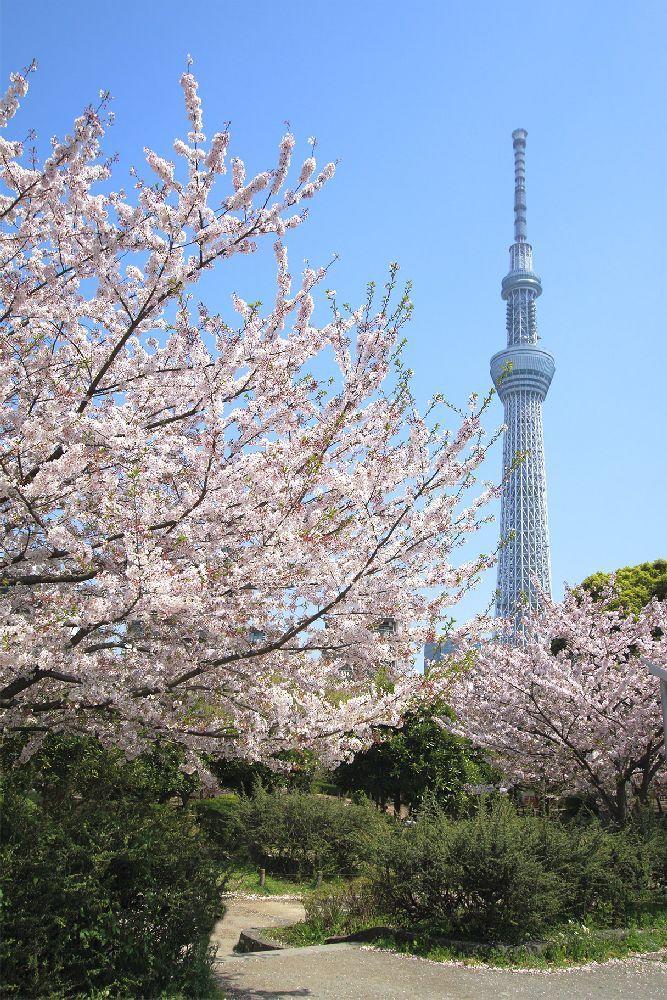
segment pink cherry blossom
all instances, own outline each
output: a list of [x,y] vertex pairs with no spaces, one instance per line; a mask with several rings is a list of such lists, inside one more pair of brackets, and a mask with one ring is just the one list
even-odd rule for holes
[[610,608],[613,590],[596,602],[586,590],[568,590],[561,604],[544,598],[539,611],[525,616],[520,641],[508,631],[508,642],[495,624],[497,639],[481,642],[477,631],[459,636],[456,651],[445,666],[439,665],[430,673],[428,683],[448,694],[458,719],[459,731],[490,751],[509,777],[522,783],[561,793],[581,792],[595,796],[615,819],[624,819],[631,796],[645,802],[653,780],[666,777],[659,686],[642,661],[644,657],[664,665],[667,661],[667,604],[653,601],[636,618]]
[[316,161],[314,157],[309,157],[304,160],[299,177],[299,183],[304,184],[309,181],[316,168]]
[[[394,377],[397,346],[410,309],[407,300],[375,315],[369,306],[342,317],[333,303],[326,326],[313,326],[314,295],[329,270],[307,268],[292,288],[284,234],[304,222],[294,191],[274,196],[288,174],[293,136],[281,140],[277,170],[261,171],[247,184],[241,159],[232,159],[232,185],[222,188],[230,139],[226,125],[207,145],[196,79],[188,72],[181,77],[190,131],[175,143],[176,163],[147,149],[149,172],[130,193],[110,190],[111,165],[102,148],[107,120],[106,103],[82,116],[40,169],[24,161],[20,143],[4,142],[0,162],[0,328],[2,584],[0,619],[0,712],[4,728],[34,735],[66,730],[90,732],[132,754],[158,736],[182,743],[193,767],[202,751],[273,761],[279,750],[310,747],[331,763],[367,743],[377,722],[396,723],[419,683],[412,667],[416,651],[489,560],[482,556],[461,563],[459,549],[479,525],[494,490],[475,483],[486,450],[478,407],[449,433],[417,413],[407,376]],[[197,299],[199,278],[214,268],[224,281],[226,260],[252,252],[268,238],[277,256],[277,292],[273,310],[232,295],[234,322]],[[0,109],[3,125],[11,121],[27,91],[26,77],[13,77]],[[309,185],[315,195],[334,174],[331,163]],[[388,617],[398,624],[390,636],[376,629]]]

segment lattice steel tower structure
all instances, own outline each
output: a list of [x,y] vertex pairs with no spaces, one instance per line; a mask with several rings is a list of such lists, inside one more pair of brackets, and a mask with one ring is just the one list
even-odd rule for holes
[[506,428],[503,449],[503,470],[504,482],[501,505],[501,548],[498,567],[497,617],[516,618],[524,606],[535,607],[538,602],[535,580],[540,589],[550,595],[551,579],[547,507],[547,494],[542,421],[542,404],[547,394],[555,369],[553,357],[537,345],[536,300],[542,291],[541,278],[533,271],[532,250],[526,234],[525,154],[527,131],[519,129],[512,133],[515,167],[514,242],[510,248],[510,270],[502,282],[502,297],[507,303],[507,348],[491,358],[491,375],[504,406]]

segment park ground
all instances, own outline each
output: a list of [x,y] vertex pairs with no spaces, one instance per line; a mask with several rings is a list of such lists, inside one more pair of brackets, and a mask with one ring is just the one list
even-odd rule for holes
[[499,1000],[506,997],[540,1000],[663,1000],[667,995],[667,952],[550,971],[501,969],[431,961],[353,944],[324,945],[236,956],[232,949],[242,929],[252,926],[277,927],[302,919],[304,911],[298,899],[264,899],[236,897],[228,900],[226,915],[216,926],[212,940],[218,947],[216,978],[225,1000],[289,1000],[302,997],[312,1000],[457,1000]]

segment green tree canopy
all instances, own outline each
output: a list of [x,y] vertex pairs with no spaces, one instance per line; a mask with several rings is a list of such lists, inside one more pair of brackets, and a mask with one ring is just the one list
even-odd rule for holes
[[322,769],[314,753],[309,750],[301,751],[295,750],[276,753],[276,761],[285,765],[285,769],[273,769],[261,762],[255,762],[242,758],[207,758],[207,765],[222,788],[236,791],[249,796],[259,783],[265,790],[270,791],[280,788],[299,789],[306,792],[311,791],[322,773]]
[[382,806],[391,800],[395,807],[401,802],[414,807],[419,804],[427,793],[433,795],[443,807],[452,812],[459,811],[467,799],[466,785],[492,781],[496,774],[485,761],[483,755],[467,741],[454,735],[437,722],[437,718],[451,717],[451,710],[443,703],[422,707],[406,716],[402,726],[396,730],[378,729],[379,741],[367,750],[357,754],[351,762],[340,765],[334,773],[334,781],[345,791],[362,791]]
[[619,569],[613,574],[600,571],[592,574],[583,581],[581,586],[596,596],[601,594],[610,582],[612,575],[615,575],[615,583],[618,593],[618,598],[611,606],[615,608],[623,608],[630,612],[638,613],[651,599],[667,600],[667,559],[657,559],[657,560]]

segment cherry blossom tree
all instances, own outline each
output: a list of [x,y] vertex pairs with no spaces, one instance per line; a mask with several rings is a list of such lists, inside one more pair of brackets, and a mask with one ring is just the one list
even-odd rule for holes
[[458,664],[432,673],[427,683],[446,688],[461,731],[479,746],[487,748],[509,776],[518,782],[566,793],[581,792],[594,795],[608,814],[620,822],[626,817],[631,796],[645,803],[654,777],[665,770],[659,688],[642,661],[644,657],[663,663],[667,660],[667,604],[654,600],[636,615],[612,608],[617,595],[610,588],[598,599],[582,588],[568,590],[561,604],[545,599],[539,611],[524,615],[522,639],[496,632],[495,640],[479,644],[463,639],[455,655]]
[[[83,113],[42,164],[22,141],[0,139],[0,228],[2,271],[0,281],[2,594],[0,704],[4,728],[29,734],[29,747],[48,731],[82,731],[122,745],[130,755],[157,737],[180,741],[193,763],[202,751],[272,760],[281,750],[310,747],[332,762],[371,739],[371,725],[396,722],[417,683],[412,668],[415,651],[491,560],[484,555],[462,562],[456,550],[478,529],[495,488],[477,481],[487,447],[480,420],[484,406],[474,396],[450,432],[436,422],[440,399],[418,414],[400,356],[400,332],[412,309],[407,292],[399,293],[395,265],[382,293],[352,310],[329,291],[326,322],[314,325],[314,293],[329,271],[307,267],[296,283],[289,273],[285,237],[307,217],[303,206],[332,179],[334,163],[317,168],[312,140],[288,187],[295,136],[284,134],[274,166],[248,178],[241,158],[230,156],[228,127],[205,139],[197,81],[189,70],[181,78],[189,127],[169,158],[145,149],[149,177],[132,170],[130,191],[112,189],[112,165],[101,147],[110,118],[108,95]],[[200,278],[240,254],[253,254],[263,241],[273,243],[277,272],[275,301],[269,310],[233,295],[234,322],[193,297]],[[28,90],[29,73],[14,74],[0,109],[0,126],[10,124]],[[309,370],[319,357],[330,369],[318,379]]]

